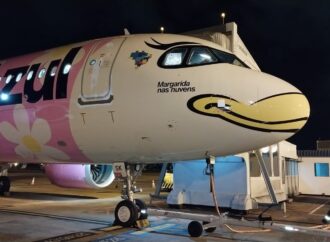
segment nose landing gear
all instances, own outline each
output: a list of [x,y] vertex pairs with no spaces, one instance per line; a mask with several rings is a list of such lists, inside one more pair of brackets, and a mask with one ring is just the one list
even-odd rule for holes
[[133,165],[126,163],[114,163],[114,171],[116,178],[124,182],[121,198],[125,199],[118,203],[115,209],[115,220],[113,225],[117,225],[125,227],[145,227],[149,225],[147,218],[148,217],[146,204],[142,200],[138,199],[134,199],[133,194],[139,192],[143,190],[136,188],[135,183],[135,178],[142,173],[143,166],[139,165]]

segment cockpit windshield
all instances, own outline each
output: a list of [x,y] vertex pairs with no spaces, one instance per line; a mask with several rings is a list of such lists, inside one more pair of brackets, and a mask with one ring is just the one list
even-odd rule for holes
[[187,52],[187,48],[175,48],[166,54],[166,55],[164,59],[163,64],[165,66],[174,66],[181,65],[183,62],[185,56]]
[[181,68],[193,66],[197,66],[218,63],[227,63],[239,66],[248,68],[248,66],[234,55],[233,54],[222,51],[208,47],[204,46],[199,46],[191,45],[193,46],[176,47],[171,49],[163,54],[160,58],[158,62],[158,66],[165,68]]
[[198,65],[202,64],[213,63],[217,62],[217,58],[206,48],[202,47],[195,47],[191,49],[189,59],[187,63],[189,65]]
[[219,50],[213,49],[213,51],[221,63],[227,63],[243,67],[247,67],[246,64],[245,64],[241,61],[234,55],[229,53],[224,52]]

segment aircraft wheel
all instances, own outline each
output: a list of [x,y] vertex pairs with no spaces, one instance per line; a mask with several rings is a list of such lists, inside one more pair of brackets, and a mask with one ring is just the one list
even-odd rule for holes
[[188,228],[188,232],[191,237],[200,237],[202,235],[203,231],[203,229],[202,224],[197,221],[193,221],[189,223]]
[[139,199],[136,199],[134,200],[138,210],[138,219],[147,219],[148,217],[147,210],[147,206],[143,200]]
[[115,216],[116,224],[125,227],[129,227],[134,226],[138,218],[138,210],[136,204],[129,200],[124,200],[120,202],[119,202],[116,207],[115,210]]
[[[216,229],[216,227],[211,227],[204,230],[207,231],[205,232],[211,233],[215,231]],[[210,223],[208,222],[207,222],[203,221],[203,225]]]
[[0,176],[0,195],[4,195],[4,193],[9,192],[10,188],[10,180],[8,176]]

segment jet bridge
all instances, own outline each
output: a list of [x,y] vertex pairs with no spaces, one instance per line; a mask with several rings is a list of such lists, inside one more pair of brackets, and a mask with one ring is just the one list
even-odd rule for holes
[[183,33],[186,35],[192,36],[214,42],[219,45],[226,50],[231,52],[234,54],[242,61],[252,69],[260,71],[260,69],[256,62],[250,53],[238,34],[238,28],[236,23],[231,22],[223,25],[218,25],[202,29],[192,31]]
[[[294,160],[297,159],[296,150],[296,146],[286,141],[280,143],[265,147],[259,152],[248,152],[234,156],[220,157],[216,157],[216,163],[214,168],[216,185],[217,197],[220,207],[238,210],[248,210],[259,207],[259,205],[266,204],[271,205],[286,201],[289,195],[289,185],[286,181],[286,159]],[[174,164],[173,175],[173,190],[167,195],[167,203],[173,205],[195,205],[214,206],[209,190],[209,176],[205,174],[205,160],[196,160],[192,162],[183,162]],[[190,173],[190,176],[185,175]]]

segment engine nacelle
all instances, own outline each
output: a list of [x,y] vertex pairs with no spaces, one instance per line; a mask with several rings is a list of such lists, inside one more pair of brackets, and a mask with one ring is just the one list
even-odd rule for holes
[[113,172],[112,165],[94,164],[46,164],[45,167],[46,174],[49,179],[53,184],[61,187],[70,188],[103,188],[109,186],[113,181],[115,177]]

